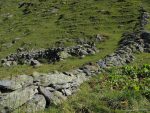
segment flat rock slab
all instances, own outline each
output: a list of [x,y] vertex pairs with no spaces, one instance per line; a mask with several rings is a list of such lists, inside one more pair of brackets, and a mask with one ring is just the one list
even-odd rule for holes
[[20,75],[15,77],[14,77],[10,80],[4,80],[0,81],[0,91],[4,92],[8,90],[9,90],[13,91],[27,86],[33,84],[33,78],[31,76],[25,75]]
[[26,103],[28,101],[32,99],[37,92],[38,94],[37,87],[33,86],[30,86],[24,89],[20,89],[10,93],[6,94],[2,96],[0,94],[0,113],[5,113],[10,112]]
[[77,77],[73,76],[69,76],[62,73],[58,73],[50,74],[52,73],[46,74],[44,74],[35,72],[33,75],[34,81],[34,83],[38,83],[36,84],[43,86],[48,86],[54,84],[62,84],[67,83],[72,81]]

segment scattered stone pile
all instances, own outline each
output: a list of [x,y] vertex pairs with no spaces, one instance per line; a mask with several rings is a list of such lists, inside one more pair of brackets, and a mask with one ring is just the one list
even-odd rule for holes
[[26,75],[22,75],[14,77],[13,77],[9,80],[1,80],[0,83],[0,93],[1,91],[0,98],[0,113],[9,113],[19,109],[20,108],[25,108],[25,112],[29,113],[30,112],[34,112],[43,110],[47,107],[48,107],[52,104],[56,104],[56,105],[60,103],[64,100],[69,96],[73,94],[77,91],[79,86],[85,81],[89,79],[92,75],[97,75],[100,71],[99,66],[96,64],[91,63],[84,65],[82,68],[74,70],[67,72],[59,73],[59,72],[44,74],[46,73],[39,73],[35,72],[30,76]]
[[1,60],[2,65],[4,66],[8,66],[10,67],[11,65],[24,64],[28,64],[34,66],[40,66],[40,64],[42,60],[43,59],[47,60],[50,63],[54,63],[61,60],[65,59],[72,56],[79,57],[83,58],[84,56],[89,55],[96,54],[94,53],[98,52],[98,50],[95,46],[94,44],[82,44],[84,45],[79,45],[71,47],[63,48],[60,47],[56,48],[52,48],[35,51],[25,52],[18,52],[14,54],[12,54],[8,56],[4,59]]

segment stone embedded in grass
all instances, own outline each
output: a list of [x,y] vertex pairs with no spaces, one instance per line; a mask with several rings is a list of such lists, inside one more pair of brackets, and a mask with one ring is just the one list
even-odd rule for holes
[[36,67],[40,67],[42,64],[37,60],[31,59],[30,64],[31,66]]

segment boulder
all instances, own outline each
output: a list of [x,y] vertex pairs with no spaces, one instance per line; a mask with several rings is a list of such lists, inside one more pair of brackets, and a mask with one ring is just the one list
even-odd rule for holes
[[0,91],[7,92],[7,91],[11,91],[21,88],[21,85],[11,80],[3,80],[1,81],[0,82]]
[[55,73],[51,74],[53,73],[45,74],[35,72],[33,73],[34,83],[37,83],[42,86],[48,86],[52,84],[63,84],[73,81],[75,78],[75,76],[68,76],[62,73]]
[[32,99],[37,92],[38,94],[37,87],[33,86],[32,86],[22,89],[17,90],[13,92],[7,94],[0,97],[0,113],[3,113],[10,112],[26,103],[28,101]]
[[17,89],[25,87],[30,85],[33,84],[33,80],[32,76],[24,75],[17,75],[19,76],[14,77],[10,80],[1,80],[0,83],[0,91],[4,91],[2,92],[9,91],[13,91]]
[[51,104],[55,104],[56,105],[61,103],[61,101],[66,99],[66,97],[62,95],[62,93],[57,91],[51,92],[47,89],[43,87],[40,86],[39,88],[39,92],[43,95],[44,95],[45,99],[46,97],[47,106],[49,106]]
[[24,110],[22,111],[25,113],[33,113],[40,112],[44,111],[44,110],[46,106],[46,101],[44,96],[43,95],[35,94],[37,95],[33,95],[35,96],[24,105],[22,105],[24,106],[20,108]]

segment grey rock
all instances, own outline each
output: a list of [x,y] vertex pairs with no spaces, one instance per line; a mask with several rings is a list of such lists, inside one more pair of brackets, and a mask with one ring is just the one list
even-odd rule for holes
[[74,80],[76,78],[73,76],[68,76],[62,73],[58,73],[54,74],[56,73],[52,74],[44,74],[35,72],[33,73],[34,81],[34,82],[38,82],[40,86],[41,85],[44,86],[48,86],[52,84],[62,84],[70,82]]
[[51,91],[49,92],[53,92],[57,90],[51,87],[45,87],[45,89]]
[[11,90],[11,91],[21,88],[28,86],[32,84],[33,84],[33,78],[31,76],[25,75],[19,75],[15,77],[14,77],[10,80],[4,80],[0,81],[0,90],[3,90],[5,93],[5,89],[7,92],[7,90]]
[[9,93],[4,96],[3,95],[0,99],[0,112],[4,113],[6,112],[10,112],[26,103],[28,101],[33,98],[36,93],[38,93],[37,88],[38,87],[33,86],[29,86],[31,87],[28,87],[24,89],[20,89],[16,91]]
[[62,89],[66,89],[70,87],[70,84],[68,83],[64,84],[59,84],[53,85],[54,89],[58,90]]
[[51,92],[47,89],[46,89],[43,87],[39,87],[39,91],[43,96],[44,94],[44,98],[45,97],[47,102],[47,106],[49,106],[51,104],[55,104],[56,105],[61,103],[61,101],[66,99],[66,97],[62,95],[63,94],[57,91]]
[[0,90],[3,91],[8,91],[11,90],[9,91],[15,90],[21,88],[21,85],[16,83],[16,82],[9,80],[3,80],[1,81],[0,82]]
[[65,59],[71,56],[67,51],[63,51],[59,53],[61,59]]
[[8,61],[4,63],[1,65],[4,67],[11,67],[12,63],[12,61]]
[[30,100],[22,107],[24,111],[24,113],[33,113],[40,112],[44,111],[44,110],[46,106],[46,101],[44,96],[42,95],[36,94],[36,96],[35,94],[31,100]]
[[69,89],[63,89],[62,91],[64,95],[68,96],[72,95],[72,91]]
[[36,67],[37,67],[41,66],[40,62],[36,60],[32,59],[30,62],[30,65]]

